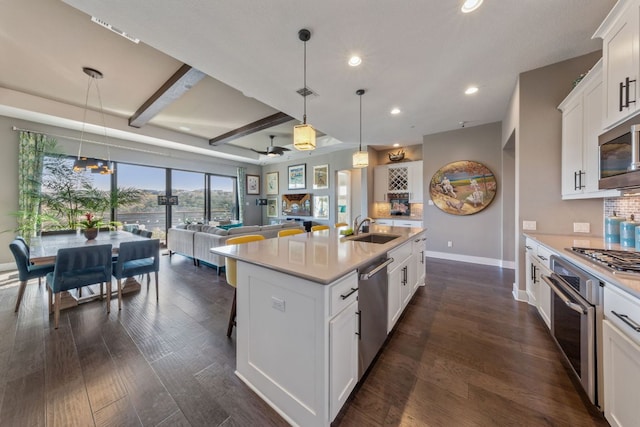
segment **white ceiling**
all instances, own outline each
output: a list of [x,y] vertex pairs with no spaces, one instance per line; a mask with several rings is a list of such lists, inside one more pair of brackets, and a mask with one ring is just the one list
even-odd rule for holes
[[[209,76],[151,120],[137,135],[158,127],[189,135],[181,142],[196,147],[210,155],[233,152],[236,159],[262,164],[267,159],[245,148],[266,149],[269,134],[277,135],[275,145],[290,146],[293,121],[234,141],[222,147],[209,147],[208,140],[280,111],[301,120],[304,100],[295,92],[303,86],[303,43],[297,38],[298,29],[307,28],[313,33],[307,44],[307,86],[318,94],[307,101],[308,122],[325,134],[322,151],[358,146],[358,89],[363,88],[363,144],[385,148],[396,142],[404,146],[422,143],[423,135],[454,129],[464,121],[468,127],[502,120],[519,73],[600,49],[601,42],[590,37],[616,1],[612,0],[486,0],[480,10],[468,15],[460,13],[461,0],[418,1],[346,0],[203,1],[139,0],[6,0],[2,0],[3,11],[0,15],[0,43],[3,59],[0,63],[0,88],[82,108],[88,80],[81,70],[84,65],[98,69],[106,75],[100,84],[105,111],[111,116],[127,119],[185,62]],[[137,45],[89,21],[92,14],[142,40]],[[364,58],[359,68],[348,67],[347,58],[354,53]],[[468,85],[477,85],[481,90],[471,97],[462,93]],[[391,107],[399,107],[403,112],[396,117],[389,114]],[[0,107],[9,105],[8,96],[0,96]],[[57,117],[56,111],[45,111],[49,119]],[[298,155],[295,151],[284,158]]]

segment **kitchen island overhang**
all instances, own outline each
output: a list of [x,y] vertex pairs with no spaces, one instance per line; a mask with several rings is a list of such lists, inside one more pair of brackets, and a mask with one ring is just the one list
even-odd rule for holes
[[236,374],[292,425],[317,426],[328,426],[335,417],[358,381],[357,292],[351,292],[358,287],[358,268],[405,245],[410,246],[415,238],[423,235],[425,229],[381,226],[371,226],[371,233],[396,235],[400,236],[386,243],[367,243],[346,239],[334,229],[211,249],[215,253],[237,259],[237,323]]

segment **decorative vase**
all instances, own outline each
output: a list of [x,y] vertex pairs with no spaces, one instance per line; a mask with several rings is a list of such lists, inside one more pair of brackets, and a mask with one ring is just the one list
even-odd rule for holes
[[96,228],[88,228],[84,230],[84,234],[87,239],[88,240],[92,240],[96,238],[98,234],[98,229]]

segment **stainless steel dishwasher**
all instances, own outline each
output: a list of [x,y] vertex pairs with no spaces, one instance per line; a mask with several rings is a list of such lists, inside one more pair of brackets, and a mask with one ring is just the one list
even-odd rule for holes
[[359,316],[359,378],[365,373],[386,339],[387,335],[387,315],[388,291],[387,266],[393,262],[393,258],[382,257],[376,260],[359,270],[358,296]]

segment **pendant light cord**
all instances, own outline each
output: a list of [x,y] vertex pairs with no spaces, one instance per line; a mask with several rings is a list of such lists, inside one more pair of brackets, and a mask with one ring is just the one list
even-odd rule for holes
[[99,103],[102,121],[102,123],[104,131],[105,140],[105,144],[107,148],[107,162],[108,162],[107,166],[110,170],[111,167],[110,152],[107,133],[106,123],[103,105],[99,86],[98,81],[95,82],[96,86]]
[[359,151],[362,151],[362,95],[359,96],[360,100],[360,120],[359,139]]
[[307,95],[306,74],[306,41],[304,41],[304,47],[303,52],[304,50],[303,71],[303,107],[304,105],[303,112],[303,124],[306,124],[306,99]]
[[88,105],[88,101],[90,89],[92,82],[92,77],[89,76],[87,86],[83,116],[81,132],[79,147],[77,159],[80,160],[81,156],[81,152],[83,139],[85,130],[86,118]]

